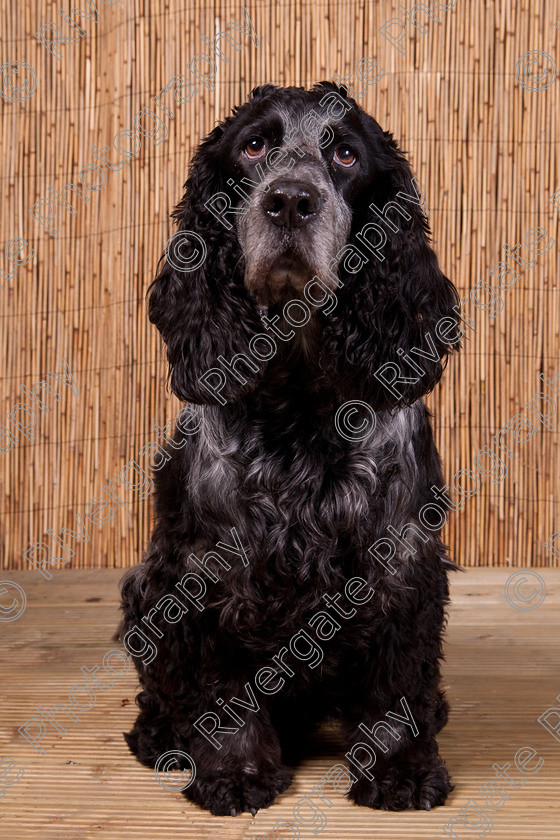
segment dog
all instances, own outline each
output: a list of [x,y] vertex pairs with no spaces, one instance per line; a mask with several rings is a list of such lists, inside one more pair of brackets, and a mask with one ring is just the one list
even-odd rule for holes
[[155,525],[144,559],[121,582],[123,617],[117,634],[135,658],[140,685],[138,718],[125,740],[140,762],[153,768],[166,752],[193,775],[183,795],[217,816],[267,808],[290,783],[304,737],[326,719],[337,720],[348,759],[349,798],[359,805],[392,810],[441,806],[452,787],[434,737],[447,720],[448,706],[439,681],[450,569],[455,568],[439,535],[446,515],[424,515],[445,483],[423,397],[433,389],[462,337],[456,288],[438,267],[422,200],[408,162],[393,138],[339,86],[323,81],[310,89],[261,85],[205,138],[193,156],[183,196],[172,216],[178,225],[149,288],[149,317],[166,343],[170,388],[184,404],[193,428],[180,423],[154,463]]

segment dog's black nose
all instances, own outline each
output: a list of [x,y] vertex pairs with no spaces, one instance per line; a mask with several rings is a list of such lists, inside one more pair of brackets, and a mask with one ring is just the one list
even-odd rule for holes
[[300,228],[305,226],[320,210],[322,202],[318,190],[311,184],[294,181],[277,182],[263,197],[262,206],[266,214],[274,224],[290,229]]

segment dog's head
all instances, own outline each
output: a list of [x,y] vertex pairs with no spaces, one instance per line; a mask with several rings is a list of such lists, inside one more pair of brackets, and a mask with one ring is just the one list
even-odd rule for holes
[[[428,228],[418,188],[409,167],[392,138],[346,94],[345,90],[325,81],[310,90],[267,85],[254,89],[248,102],[219,124],[201,144],[193,159],[183,198],[174,213],[179,229],[171,241],[162,266],[151,288],[150,317],[167,341],[173,389],[181,399],[205,403],[234,401],[257,386],[269,363],[251,350],[252,339],[263,332],[263,308],[281,317],[288,302],[298,299],[322,326],[319,386],[331,385],[340,400],[361,397],[380,409],[413,401],[430,390],[442,374],[442,360],[458,341],[457,293],[449,280],[443,276],[428,242]],[[424,354],[422,376],[401,359],[414,347]],[[230,363],[242,354],[242,372]],[[385,375],[375,376],[384,364]]]
[[333,288],[333,281],[328,274],[330,263],[347,240],[351,225],[353,200],[368,177],[370,164],[359,112],[337,92],[322,90],[276,89],[267,87],[255,90],[249,104],[240,110],[223,145],[224,163],[238,187],[237,195],[247,192],[246,211],[236,219],[237,234],[245,259],[244,283],[262,305],[267,306],[302,295],[305,285],[316,275]]

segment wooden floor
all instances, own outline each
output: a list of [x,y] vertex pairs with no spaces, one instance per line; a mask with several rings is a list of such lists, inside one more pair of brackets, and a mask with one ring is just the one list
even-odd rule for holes
[[[97,692],[97,702],[89,711],[79,712],[79,722],[68,722],[68,733],[61,735],[49,724],[43,740],[45,755],[41,755],[17,733],[17,728],[36,715],[36,707],[68,702],[68,691],[83,678],[80,667],[100,665],[106,652],[118,646],[110,640],[118,620],[118,571],[55,571],[52,581],[37,579],[36,573],[0,572],[3,579],[18,582],[27,593],[27,610],[18,620],[2,624],[0,758],[8,756],[26,771],[20,781],[9,786],[0,802],[0,836],[9,840],[150,840],[234,838],[238,840],[298,837],[287,823],[272,830],[277,821],[294,819],[292,809],[340,756],[334,733],[322,739],[299,770],[291,787],[267,811],[230,818],[214,817],[158,785],[152,772],[136,763],[121,737],[135,719],[135,679],[132,673],[117,678],[114,688]],[[330,793],[333,807],[324,809],[328,822],[318,835],[309,827],[301,827],[301,840],[321,835],[325,840],[458,838],[490,836],[494,840],[545,840],[560,838],[560,743],[537,720],[560,696],[560,570],[537,570],[546,584],[546,598],[534,611],[515,609],[504,598],[504,585],[512,569],[484,569],[453,575],[445,681],[453,712],[448,725],[439,737],[440,747],[456,786],[446,805],[429,812],[380,812],[351,805],[342,794]],[[538,754],[526,765],[536,771],[519,787],[501,780],[510,797],[499,810],[486,806],[481,787],[497,778],[491,765],[509,762],[511,778],[517,785],[522,778],[514,765],[514,755],[525,746]],[[469,800],[475,800],[493,822],[491,829],[482,812],[469,811],[470,827],[456,823],[454,836],[442,830]],[[86,693],[75,694],[78,704],[87,705]],[[551,725],[560,720],[551,713]],[[0,763],[0,775],[9,766]]]

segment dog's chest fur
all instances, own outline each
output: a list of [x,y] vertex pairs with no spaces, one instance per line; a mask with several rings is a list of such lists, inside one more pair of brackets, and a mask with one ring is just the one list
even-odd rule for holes
[[[173,500],[185,528],[182,539],[199,558],[229,536],[234,526],[250,560],[247,568],[238,563],[219,576],[230,607],[220,619],[227,624],[227,615],[234,616],[236,633],[254,623],[254,616],[241,619],[249,603],[265,603],[262,619],[267,624],[274,606],[276,623],[293,622],[295,610],[302,615],[322,602],[322,593],[337,593],[352,575],[361,575],[374,583],[381,598],[383,569],[375,564],[367,549],[391,525],[401,529],[416,513],[411,488],[417,486],[421,472],[418,463],[418,443],[429,429],[426,410],[422,402],[390,412],[376,412],[372,431],[364,440],[348,441],[335,426],[337,405],[329,391],[316,388],[317,373],[301,342],[290,347],[271,364],[257,392],[235,404],[201,407],[201,426],[175,461],[184,495]],[[392,580],[385,602],[398,582]]]
[[379,529],[384,510],[389,503],[395,520],[400,520],[399,509],[418,474],[416,455],[412,443],[426,415],[422,403],[400,410],[391,416],[384,412],[377,412],[374,431],[364,440],[347,441],[335,426],[336,409],[325,396],[286,382],[281,394],[262,389],[257,399],[246,400],[246,413],[213,407],[204,407],[202,424],[197,441],[197,456],[190,461],[188,483],[189,499],[201,517],[221,521],[230,517],[234,526],[246,530],[248,539],[258,542],[265,554],[281,550],[286,562],[293,552],[293,560],[311,546],[332,550],[343,541],[349,546],[359,547]]

